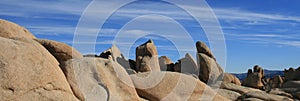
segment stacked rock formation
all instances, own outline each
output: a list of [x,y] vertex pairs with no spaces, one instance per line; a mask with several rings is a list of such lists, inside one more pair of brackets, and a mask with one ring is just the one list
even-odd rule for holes
[[140,72],[155,71],[160,71],[160,68],[158,58],[158,54],[155,46],[153,41],[151,40],[150,40],[145,43],[141,45],[136,48],[136,70]]
[[217,81],[221,81],[217,79],[219,78],[222,78],[224,72],[223,71],[223,70],[218,63],[217,63],[215,58],[211,51],[205,43],[199,41],[196,43],[197,51],[198,65],[200,70],[199,71],[199,78],[202,82],[207,83],[215,83]]
[[263,69],[257,65],[253,67],[253,71],[250,69],[248,70],[247,77],[243,80],[242,85],[244,86],[256,88],[261,89],[263,89],[264,85],[263,81],[264,73]]

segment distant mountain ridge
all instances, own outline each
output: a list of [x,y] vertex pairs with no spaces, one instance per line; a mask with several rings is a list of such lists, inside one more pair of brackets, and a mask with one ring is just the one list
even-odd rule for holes
[[[270,70],[264,69],[264,73],[266,78],[273,78],[273,76],[279,75],[283,76],[284,72],[279,70]],[[247,73],[231,73],[234,75],[239,79],[241,80],[241,81],[247,77]]]

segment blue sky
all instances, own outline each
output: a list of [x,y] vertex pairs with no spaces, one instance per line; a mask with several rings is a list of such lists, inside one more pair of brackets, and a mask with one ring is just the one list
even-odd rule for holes
[[[226,56],[226,72],[246,72],[248,68],[252,68],[256,64],[261,65],[263,68],[275,70],[282,70],[285,68],[300,66],[299,58],[300,56],[300,8],[298,5],[300,1],[294,0],[263,0],[225,0],[227,1],[208,0],[207,2],[214,12],[220,23],[225,37],[227,58]],[[157,47],[159,54],[169,56],[174,61],[182,57],[175,47],[184,52],[188,52],[195,56],[194,44],[185,44],[194,41],[200,40],[209,44],[208,40],[202,29],[191,17],[186,15],[184,11],[170,5],[164,3],[152,1],[141,1],[122,8],[110,17],[103,26],[103,30],[100,32],[96,42],[95,50],[90,50],[82,48],[77,49],[85,54],[94,52],[98,54],[111,46],[112,41],[118,33],[118,29],[123,28],[116,39],[117,45],[123,52],[129,52],[127,58],[134,59],[135,47],[149,39],[153,39]],[[3,0],[0,4],[0,18],[15,22],[27,28],[39,38],[51,39],[72,45],[75,30],[78,22],[82,14],[91,1],[87,0],[78,1],[70,0],[54,0],[50,1],[30,0]],[[101,11],[106,11],[111,8],[104,8],[99,7],[97,15],[101,15]],[[130,19],[140,15],[134,22],[127,23]],[[200,8],[196,4],[186,6],[193,8]],[[76,44],[86,45],[95,43],[84,42]],[[101,3],[108,5],[114,2],[103,1]],[[87,31],[93,31],[93,28],[87,26]],[[123,47],[126,44],[133,45],[129,48]],[[147,35],[138,39],[134,37]],[[176,41],[176,42],[168,40],[168,37]],[[180,30],[180,27],[183,27],[187,30]],[[125,43],[129,40],[135,43]],[[146,16],[141,16],[145,14],[153,14]],[[180,23],[175,23],[174,19]],[[90,34],[86,32],[86,37]],[[123,24],[127,24],[124,28]],[[188,35],[184,34],[191,33]]]

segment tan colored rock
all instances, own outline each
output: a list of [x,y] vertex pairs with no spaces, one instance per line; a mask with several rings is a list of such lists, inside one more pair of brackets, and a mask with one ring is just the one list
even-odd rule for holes
[[125,59],[125,58],[117,46],[113,44],[111,48],[108,49],[100,54],[100,57],[108,59],[109,55],[111,56],[114,61],[117,61],[117,58],[120,58]]
[[171,59],[169,57],[165,56],[161,56],[160,58],[159,56],[159,60],[160,70],[163,71],[167,71],[169,65],[173,63]]
[[139,95],[151,101],[183,101],[188,100],[193,101],[206,100],[221,101],[219,100],[225,101],[229,100],[228,99],[221,96],[215,92],[208,86],[197,79],[196,79],[191,76],[179,73],[173,72],[167,72],[151,71],[153,72],[137,73],[139,74],[130,75],[133,82]]
[[216,60],[214,56],[209,48],[204,42],[199,41],[197,42],[196,43],[197,53],[202,53],[215,60]]
[[237,85],[241,85],[241,83],[239,79],[235,76],[231,74],[227,73],[224,73],[223,80],[223,82],[227,82],[232,83]]
[[253,91],[261,91],[261,90],[248,87],[246,87],[238,85],[231,83],[229,83],[223,82],[221,86],[220,87],[220,88],[229,90],[237,92],[241,94],[242,94]]
[[71,82],[74,82],[73,88],[76,88],[80,90],[83,94],[87,100],[105,100],[109,99],[111,101],[139,101],[139,97],[136,92],[132,82],[129,76],[126,72],[124,68],[116,62],[111,60],[100,58],[94,58],[87,57],[83,58],[78,58],[72,59],[66,62],[66,64],[65,68],[69,71],[65,74],[70,76],[68,77],[72,77]]
[[300,80],[298,81],[288,81],[284,83],[283,82],[282,88],[300,88]]
[[178,59],[178,63],[176,63],[174,67],[174,71],[186,74],[190,74],[199,75],[199,70],[197,64],[195,60],[191,55],[192,54],[187,53],[183,59],[182,57],[179,61]]
[[300,67],[296,68],[298,69],[289,68],[289,70],[286,70],[285,68],[284,73],[285,81],[284,79],[285,82],[290,81],[296,80],[300,80],[299,76],[300,78]]
[[288,93],[293,95],[294,98],[300,99],[299,92],[300,94],[300,89],[298,85],[298,88],[280,88],[280,90],[281,90]]
[[229,99],[233,101],[236,101],[237,100],[239,96],[240,96],[242,95],[238,93],[230,90],[224,89],[218,89],[218,94]]
[[264,73],[262,68],[258,66],[254,66],[253,69],[254,71],[253,72],[250,70],[248,70],[248,73],[246,78],[242,81],[242,85],[244,86],[256,88],[261,89],[263,89],[264,85],[262,81],[264,76]]
[[289,98],[293,98],[293,96],[292,95],[281,90],[281,89],[276,88],[274,89],[270,89],[272,90],[267,93],[277,95],[284,96]]
[[257,98],[245,98],[241,101],[265,101]]
[[0,20],[0,37],[9,38],[24,38],[35,39],[36,37],[25,28],[18,25],[18,24],[11,22],[1,19]]
[[279,75],[275,76],[274,76],[272,80],[270,82],[272,88],[278,88],[282,87],[283,81],[282,77]]
[[66,61],[73,58],[81,58],[83,57],[82,54],[72,47],[66,44],[60,42],[52,41],[54,40],[40,39],[34,39],[42,45],[57,59],[60,64],[62,64]]
[[263,68],[257,65],[256,64],[253,68],[253,72],[257,72],[261,74],[263,76],[264,76],[264,72]]
[[283,96],[276,95],[265,93],[267,92],[257,91],[252,91],[254,92],[249,92],[242,95],[243,96],[239,98],[242,100],[246,98],[255,98],[260,99],[266,101],[293,101],[293,100],[287,97]]
[[223,75],[223,71],[219,64],[212,58],[211,58],[208,56],[204,54],[200,53],[196,54],[198,55],[198,59],[199,73],[199,78],[202,82],[207,83],[214,83],[221,80],[221,79],[219,80],[218,78]]
[[141,45],[136,48],[136,69],[138,70],[135,70],[141,72],[154,71],[160,71],[160,68],[158,59],[158,55],[156,47],[154,44],[155,43],[151,40],[150,40],[145,43]]
[[9,100],[28,101],[54,100],[74,101],[78,100],[73,94],[71,89],[63,73],[58,65],[60,65],[55,58],[41,45],[37,42],[30,39],[8,39],[0,37],[0,82],[0,99],[5,101]]

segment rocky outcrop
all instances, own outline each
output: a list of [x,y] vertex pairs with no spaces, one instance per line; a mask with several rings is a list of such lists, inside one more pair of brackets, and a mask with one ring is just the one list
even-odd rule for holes
[[156,71],[160,71],[160,68],[158,58],[158,54],[156,48],[156,46],[155,46],[153,41],[151,40],[150,40],[145,43],[141,45],[136,48],[136,69],[138,70],[135,70],[139,72]]
[[216,60],[213,54],[209,48],[204,42],[199,41],[197,42],[196,43],[197,53],[202,53],[215,60]]
[[161,56],[160,58],[159,56],[159,60],[160,70],[163,71],[167,71],[169,67],[170,68],[171,68],[170,65],[171,64],[173,63],[171,59],[169,57],[165,56]]
[[175,65],[174,67],[174,71],[177,72],[186,74],[190,74],[199,75],[199,70],[196,62],[192,56],[190,55],[192,54],[187,53],[184,58],[182,58],[179,60],[178,61]]
[[217,101],[221,100],[223,101],[227,101],[227,98],[225,98],[214,92],[210,87],[196,79],[191,76],[174,72],[163,72],[155,71],[153,72],[148,72],[135,74],[130,76],[133,81],[134,84],[139,95],[151,101],[165,100],[168,101],[180,101],[189,100],[193,101],[197,100],[210,100]]
[[59,42],[57,42],[52,40],[42,39],[34,39],[46,48],[57,60],[60,64],[62,64],[66,61],[73,58],[81,58],[83,57],[82,54],[72,47],[66,44]]
[[241,83],[239,79],[235,76],[231,74],[227,73],[224,73],[223,82],[227,82],[232,83],[237,85],[241,85]]
[[279,75],[275,76],[272,78],[273,79],[269,81],[270,84],[272,88],[278,88],[282,87],[283,81],[282,77]]
[[228,83],[224,82],[225,83],[222,83],[220,87],[221,89],[225,89],[237,92],[241,94],[242,94],[253,91],[261,91],[261,90],[248,87],[246,87],[238,85],[232,83]]
[[29,31],[25,28],[20,26],[19,25],[12,22],[7,21],[2,19],[0,19],[0,37],[9,38],[22,38],[35,39],[36,37]]
[[300,78],[300,67],[296,68],[298,69],[289,68],[287,71],[285,68],[284,73],[284,75],[285,79],[284,80],[285,82],[290,81],[296,80],[300,80],[299,76]]
[[74,101],[78,100],[74,95],[63,73],[58,65],[60,65],[55,58],[41,45],[37,42],[33,40],[24,38],[22,39],[8,39],[0,37],[0,82],[0,100],[22,100],[27,101],[50,100],[70,100],[68,101],[74,100]]
[[197,63],[199,70],[199,78],[202,82],[212,84],[216,83],[217,81],[221,81],[221,80],[223,77],[223,70],[220,65],[216,62],[216,60],[211,51],[205,43],[199,41],[196,43],[197,51]]
[[298,81],[290,81],[283,83],[282,88],[300,88],[300,80]]
[[199,65],[198,63],[199,69],[199,78],[202,82],[207,83],[212,83],[212,84],[216,82],[216,81],[220,81],[223,80],[218,78],[222,78],[219,76],[223,76],[223,71],[219,64],[212,58],[208,57],[207,55],[200,53],[198,53],[198,61]]
[[67,61],[65,67],[67,71],[66,75],[69,75],[66,77],[70,77],[72,78],[68,81],[73,83],[72,88],[76,88],[76,89],[81,91],[87,100],[98,100],[127,101],[139,101],[139,98],[136,92],[132,82],[129,76],[123,67],[117,63],[111,60],[100,58],[92,58],[86,57],[84,58],[78,58]]
[[238,98],[241,100],[243,100],[247,98],[254,98],[266,101],[292,101],[294,100],[284,96],[282,96],[271,94],[265,93],[267,92],[258,91],[254,91],[252,92],[248,92],[244,94],[240,97]]
[[256,65],[256,66],[253,67],[253,73],[251,69],[249,71],[248,69],[247,77],[243,80],[242,85],[244,86],[251,87],[255,88],[262,89],[264,88],[263,77],[264,77],[264,73],[262,68]]
[[242,95],[238,93],[230,90],[224,89],[218,89],[218,94],[229,99],[233,101],[236,101],[238,98],[239,97]]
[[125,58],[117,46],[113,44],[112,47],[102,52],[99,57],[105,58],[108,59],[111,57],[111,58],[113,61],[117,61],[117,58],[120,58],[125,59]]

